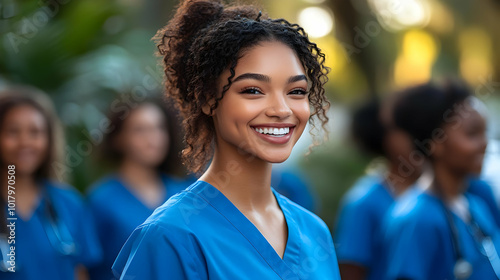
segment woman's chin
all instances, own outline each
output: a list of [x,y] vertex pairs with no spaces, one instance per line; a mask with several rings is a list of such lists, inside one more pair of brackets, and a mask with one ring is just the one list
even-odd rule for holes
[[285,161],[289,158],[290,154],[291,153],[279,153],[281,154],[267,155],[263,157],[260,157],[262,160],[271,163],[281,163]]

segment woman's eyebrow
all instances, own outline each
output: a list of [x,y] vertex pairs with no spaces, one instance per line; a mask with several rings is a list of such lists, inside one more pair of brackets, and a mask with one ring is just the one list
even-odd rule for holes
[[[264,82],[269,82],[272,80],[269,76],[261,74],[255,73],[244,73],[233,80],[233,82],[235,82],[246,79],[252,79]],[[307,81],[307,77],[305,75],[301,74],[302,75],[298,75],[290,77],[287,82],[288,84],[304,80]]]
[[304,75],[295,75],[297,76],[293,76],[289,78],[287,83],[289,84],[292,83],[304,80],[307,81],[307,77]]
[[235,78],[233,82],[236,82],[245,79],[252,79],[264,82],[270,82],[271,80],[272,79],[268,76],[262,74],[252,73],[245,73]]

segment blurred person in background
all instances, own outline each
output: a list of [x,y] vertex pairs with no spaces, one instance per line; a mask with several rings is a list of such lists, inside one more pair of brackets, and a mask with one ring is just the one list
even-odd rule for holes
[[271,186],[277,191],[299,205],[312,212],[317,213],[319,212],[319,203],[315,192],[310,186],[310,181],[306,174],[298,168],[294,167],[290,167],[274,166],[271,177]]
[[473,178],[480,173],[487,143],[485,131],[486,123],[483,108],[478,100],[472,96],[467,88],[459,82],[448,81],[442,85],[430,83],[410,88],[402,92],[394,103],[394,119],[395,125],[409,132],[419,153],[429,161],[432,167],[433,179],[428,189],[413,189],[400,198],[389,212],[384,223],[384,246],[386,250],[387,272],[386,279],[500,279],[500,260],[497,255],[500,250],[500,232],[496,216],[499,212],[493,200],[491,189],[483,182]]
[[97,266],[90,269],[91,279],[99,279],[108,280],[113,278],[111,267],[121,248],[133,230],[143,222],[153,213],[154,209],[161,205],[171,196],[187,187],[191,182],[172,176],[169,171],[178,169],[176,165],[181,164],[179,160],[175,142],[178,131],[177,118],[172,109],[162,104],[166,101],[157,98],[144,101],[129,110],[116,110],[111,112],[109,116],[111,132],[106,134],[102,146],[103,158],[113,163],[118,167],[116,172],[101,179],[90,188],[88,198],[96,221],[100,242],[102,246],[104,255],[103,262]]
[[[20,279],[24,280],[39,279],[87,279],[85,268],[101,260],[101,252],[91,215],[78,191],[71,187],[56,182],[51,165],[60,159],[63,146],[62,132],[51,102],[43,92],[27,87],[14,87],[0,92],[0,152],[1,184],[0,207],[2,208],[0,222],[0,231],[2,235],[0,242],[1,258],[0,269],[0,279]],[[15,166],[15,178],[14,193],[8,195],[7,176],[8,166]],[[6,218],[14,218],[15,227],[14,231],[15,243],[8,243],[7,237],[12,237],[12,230],[5,224],[13,221]],[[15,266],[12,270],[9,255],[13,249],[9,246],[15,246]],[[8,211],[8,202],[14,202],[16,210]]]
[[354,139],[363,151],[372,156],[381,157],[385,160],[381,169],[379,165],[377,170],[371,170],[369,174],[359,179],[356,183],[344,196],[341,203],[334,233],[334,237],[342,279],[382,279],[384,275],[384,266],[380,257],[383,251],[381,229],[383,219],[387,211],[399,195],[404,192],[417,181],[422,172],[423,164],[410,165],[410,159],[413,146],[409,134],[393,126],[385,124],[383,120],[384,116],[381,102],[377,100],[371,100],[361,106],[354,112],[351,128],[351,132]]

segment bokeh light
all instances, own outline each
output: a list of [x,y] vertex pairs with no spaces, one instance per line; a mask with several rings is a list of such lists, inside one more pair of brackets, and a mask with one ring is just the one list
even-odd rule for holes
[[492,73],[493,69],[492,62],[492,44],[491,39],[485,31],[475,27],[471,27],[462,32],[459,37],[460,61],[460,72],[463,78],[469,83],[474,85],[478,84]]
[[309,36],[313,38],[317,38],[325,36],[329,34],[333,30],[334,26],[334,22],[333,17],[331,12],[325,8],[319,7],[309,7],[304,9],[299,13],[298,18],[299,24],[305,29]]
[[429,22],[430,16],[430,4],[425,0],[370,0],[370,4],[376,14],[379,21],[384,28],[390,31],[397,31],[413,27],[420,27],[424,26]]
[[395,63],[394,76],[394,81],[397,86],[405,86],[425,82],[430,79],[432,72],[432,67],[437,56],[438,48],[436,40],[427,32],[420,30],[412,30],[405,33],[402,42],[402,50]]

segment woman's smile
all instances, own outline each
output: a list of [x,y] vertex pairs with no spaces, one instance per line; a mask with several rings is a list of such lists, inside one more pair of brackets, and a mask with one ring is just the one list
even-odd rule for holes
[[277,124],[267,124],[251,126],[251,127],[261,139],[268,142],[272,144],[284,144],[288,142],[291,138],[294,130],[295,125],[291,124],[275,123]]

